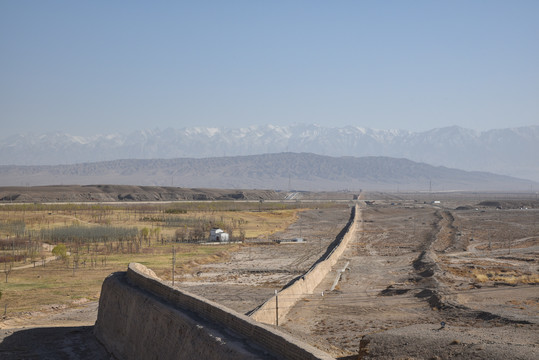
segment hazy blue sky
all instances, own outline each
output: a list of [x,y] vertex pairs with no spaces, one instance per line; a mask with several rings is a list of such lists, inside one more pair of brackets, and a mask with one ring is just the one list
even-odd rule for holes
[[169,127],[212,126],[241,127],[258,124],[314,123],[332,127],[352,125],[382,129],[396,128],[420,131],[442,126],[457,125],[480,130],[539,124],[539,0],[392,1],[110,1],[0,0],[0,117],[3,135],[24,132],[64,131],[79,135]]

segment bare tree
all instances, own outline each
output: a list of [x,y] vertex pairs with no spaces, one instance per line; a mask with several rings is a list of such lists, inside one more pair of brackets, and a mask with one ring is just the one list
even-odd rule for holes
[[159,235],[161,231],[162,230],[158,227],[151,229],[151,232],[155,238],[156,242],[158,241]]
[[239,239],[240,241],[244,241],[245,239],[245,231],[241,228],[240,227],[239,235]]
[[198,224],[200,225],[195,226],[191,233],[191,237],[193,241],[198,242],[199,242],[204,239],[205,235],[205,233],[204,228],[202,224]]
[[175,235],[175,241],[178,242],[184,242],[188,236],[188,231],[186,226],[185,226],[177,229],[176,228]]
[[8,283],[8,277],[12,271],[12,264],[10,264],[4,263],[5,282]]
[[149,247],[149,240],[148,240],[149,238],[150,230],[146,227],[144,227],[144,228],[140,230],[141,234],[141,235],[144,239],[144,240],[148,241],[148,245]]

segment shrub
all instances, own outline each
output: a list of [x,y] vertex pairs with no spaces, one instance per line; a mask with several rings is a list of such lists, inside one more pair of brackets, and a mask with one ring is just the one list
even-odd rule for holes
[[65,259],[67,256],[67,249],[65,245],[63,244],[59,244],[55,246],[52,251],[52,254],[63,259]]

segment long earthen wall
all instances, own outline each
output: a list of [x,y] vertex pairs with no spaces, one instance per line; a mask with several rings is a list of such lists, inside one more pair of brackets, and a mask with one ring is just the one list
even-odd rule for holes
[[359,211],[357,204],[351,211],[350,219],[345,227],[330,246],[324,256],[306,273],[302,276],[295,279],[276,294],[248,315],[257,321],[268,324],[279,325],[275,323],[282,321],[293,306],[308,294],[312,294],[314,290],[331,270],[346,248],[350,240],[354,235],[358,223]]
[[112,274],[103,283],[99,306],[98,317],[94,331],[97,337],[117,359],[123,359],[278,359],[304,360],[317,359],[334,359],[322,351],[300,341],[268,325],[276,323],[276,300],[279,304],[279,319],[283,319],[290,308],[306,294],[310,294],[329,272],[344,251],[357,226],[358,211],[357,206],[352,209],[348,223],[318,262],[303,276],[294,280],[279,292],[277,297],[273,297],[251,313],[249,317],[203,298],[172,287],[161,280],[149,269],[140,264],[131,263],[126,272]]

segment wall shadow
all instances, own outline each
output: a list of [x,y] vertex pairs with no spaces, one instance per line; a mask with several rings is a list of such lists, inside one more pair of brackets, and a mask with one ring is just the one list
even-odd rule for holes
[[104,347],[98,342],[93,333],[93,326],[83,326],[79,327],[50,327],[26,329],[0,330],[0,359],[6,360],[25,359],[93,359],[111,359],[112,357]]

